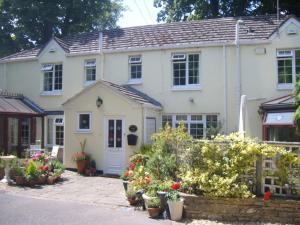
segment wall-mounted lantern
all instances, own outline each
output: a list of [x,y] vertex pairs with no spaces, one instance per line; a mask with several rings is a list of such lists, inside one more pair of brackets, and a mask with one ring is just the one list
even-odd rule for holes
[[103,103],[103,100],[98,96],[97,100],[96,101],[96,105],[98,109]]

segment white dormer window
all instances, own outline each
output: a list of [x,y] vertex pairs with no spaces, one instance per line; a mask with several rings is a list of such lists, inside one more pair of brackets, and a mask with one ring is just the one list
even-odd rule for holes
[[294,84],[296,83],[296,80],[299,75],[300,77],[300,50],[278,50],[277,53],[277,57],[278,87],[280,89],[292,89]]
[[129,72],[130,76],[129,83],[133,84],[135,83],[139,83],[141,82],[142,74],[142,57],[140,56],[130,56],[129,59]]
[[96,60],[94,59],[90,59],[92,60],[86,60],[84,65],[85,67],[85,84],[88,85],[92,83],[96,80]]

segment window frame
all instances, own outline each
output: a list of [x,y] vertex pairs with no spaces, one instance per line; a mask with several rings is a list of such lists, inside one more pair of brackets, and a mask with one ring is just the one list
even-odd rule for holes
[[[178,123],[182,121],[187,124],[187,129],[188,133],[192,136],[190,132],[191,130],[191,124],[202,124],[203,126],[203,137],[201,138],[206,138],[207,136],[207,128],[208,130],[207,123],[207,116],[217,116],[217,121],[219,124],[219,114],[215,113],[199,114],[191,114],[187,113],[185,114],[181,113],[183,114],[166,114],[162,115],[161,120],[161,125],[163,129],[163,117],[167,117],[170,118],[166,120],[170,120],[171,118],[171,122],[170,126],[173,128],[175,128]],[[188,118],[185,120],[177,120],[176,116],[185,116]],[[192,120],[192,116],[201,116],[201,120]]]
[[[96,80],[97,68],[96,59],[88,59],[84,61],[84,82],[85,86],[87,86],[95,82]],[[94,76],[94,80],[90,80],[86,79],[88,78],[88,70],[94,70],[95,72]],[[88,65],[88,63],[92,63],[93,61],[93,64],[92,65]],[[92,75],[93,77],[93,74]]]
[[[77,121],[76,132],[81,133],[91,133],[92,129],[92,112],[77,112]],[[81,129],[80,126],[80,115],[89,115],[89,128],[87,129]]]
[[[129,80],[128,83],[131,84],[138,84],[142,83],[142,73],[143,75],[142,70],[143,66],[142,65],[142,55],[131,55],[130,57],[129,55],[128,62]],[[132,72],[132,66],[140,66],[141,70],[140,73],[140,77],[138,78],[133,78],[132,75],[133,75]],[[134,58],[139,58],[139,60],[135,61],[131,60]]]
[[[294,49],[277,49],[276,52],[276,65],[277,83],[277,89],[281,89],[284,90],[289,89],[293,89],[293,87],[296,82],[296,66],[297,68],[296,61],[296,51],[300,51],[299,47]],[[282,61],[287,59],[291,59],[292,61],[292,82],[290,83],[279,83],[279,63],[277,62]],[[284,53],[289,52],[291,52],[291,54],[280,54],[280,52]]]
[[[58,145],[56,142],[57,137],[56,136],[56,127],[58,126],[63,127],[63,145],[59,145],[62,149],[64,146],[65,136],[65,132],[64,115],[49,115],[46,117],[45,124],[45,140],[44,138],[47,147],[53,147],[54,145]],[[52,143],[49,143],[48,140],[49,129],[48,124],[49,126],[48,120],[51,119],[52,121],[52,134],[51,139],[52,137]],[[56,120],[61,120],[61,122],[57,122]]]
[[[190,52],[184,53],[179,52],[175,53],[172,53],[171,55],[171,59],[172,79],[172,90],[176,91],[177,90],[197,90],[201,89],[200,74],[200,68],[201,56],[201,52]],[[189,68],[189,56],[191,55],[198,55],[198,73],[197,75],[198,79],[198,83],[192,84],[189,83],[189,77],[190,73]],[[183,85],[175,85],[174,82],[174,63],[180,63],[184,62],[185,64],[185,84]],[[183,57],[175,57],[177,56],[185,56]]]
[[[46,63],[42,64],[42,66],[41,71],[43,75],[42,90],[42,95],[60,95],[63,91],[63,63],[59,62],[60,63]],[[57,71],[55,67],[61,65],[61,89],[55,89],[56,71]],[[52,81],[51,86],[51,90],[45,90],[45,74],[48,73],[52,73],[52,77],[51,79]],[[59,84],[58,82],[57,84]]]

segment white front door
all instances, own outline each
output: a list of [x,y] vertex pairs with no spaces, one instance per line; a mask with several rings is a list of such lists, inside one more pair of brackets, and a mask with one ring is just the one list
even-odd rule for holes
[[124,149],[124,137],[123,133],[124,127],[124,123],[123,119],[119,118],[106,118],[105,123],[106,121],[105,132],[105,168],[104,173],[109,174],[121,174],[124,168],[124,156],[125,158]]

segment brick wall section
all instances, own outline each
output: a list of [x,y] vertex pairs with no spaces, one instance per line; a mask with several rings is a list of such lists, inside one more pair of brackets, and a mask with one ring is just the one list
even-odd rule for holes
[[270,200],[270,206],[268,207],[264,206],[264,203],[262,199],[255,198],[251,199],[241,199],[219,198],[214,199],[200,196],[181,194],[184,199],[184,213],[186,218],[195,219],[207,219],[225,221],[257,222],[255,221],[266,222],[279,223],[300,224],[300,201],[292,200],[280,200],[278,199]]

